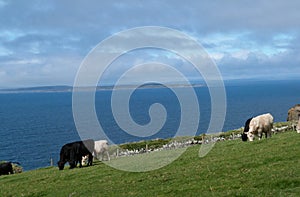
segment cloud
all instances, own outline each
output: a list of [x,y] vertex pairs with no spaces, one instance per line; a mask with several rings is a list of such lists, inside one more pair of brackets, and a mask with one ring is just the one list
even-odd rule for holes
[[[101,79],[101,84],[113,84],[124,74],[129,70],[134,67],[136,67],[127,74],[124,77],[127,84],[140,82],[150,74],[155,75],[155,79],[159,79],[159,81],[164,83],[168,81],[173,83],[177,80],[172,73],[168,72],[167,66],[171,66],[187,77],[196,77],[201,78],[200,75],[193,66],[193,65],[188,62],[172,52],[161,49],[153,49],[146,48],[142,49],[135,50],[124,54],[115,60],[107,69],[104,73]],[[147,67],[143,66],[143,65],[147,64]]]
[[268,79],[266,80],[275,79],[297,79],[299,75],[300,71],[300,67],[299,65],[300,61],[299,55],[299,51],[287,51],[284,52],[268,56],[262,53],[249,53],[246,59],[241,59],[228,54],[221,59],[217,61],[217,63],[225,79],[249,79],[253,78],[258,79]]
[[[133,0],[129,2],[117,1],[76,1],[76,3],[67,0],[42,2],[37,0],[29,1],[8,1],[0,0],[0,58],[1,86],[22,86],[31,85],[36,86],[48,83],[55,83],[49,79],[54,78],[57,84],[72,84],[80,62],[91,49],[104,39],[119,31],[135,27],[149,25],[170,27],[186,33],[192,36],[204,46],[218,64],[225,78],[235,78],[242,77],[253,78],[269,76],[276,76],[280,78],[292,76],[299,72],[300,36],[300,2],[296,0],[285,1],[275,0],[271,2],[267,0],[221,1],[195,1],[191,0],[183,1],[176,0],[171,2],[162,0],[146,1]],[[187,71],[189,76],[193,76],[193,70],[188,65],[168,56],[168,62],[174,63],[177,67]],[[158,35],[162,42],[168,41],[168,35]],[[179,39],[174,44],[184,47],[188,47]],[[142,59],[143,57],[139,55],[135,59]],[[260,68],[259,75],[256,69]]]
[[63,84],[71,85],[76,75],[76,72],[82,59],[75,56],[65,56],[63,57],[59,57],[35,58],[31,59],[27,58],[26,59],[12,58],[4,60],[0,60],[2,62],[0,66],[0,74],[1,72],[0,81],[1,87],[21,87],[36,86],[59,85]]

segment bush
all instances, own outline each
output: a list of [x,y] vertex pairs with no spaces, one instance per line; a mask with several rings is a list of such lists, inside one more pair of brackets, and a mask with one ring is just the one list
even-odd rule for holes
[[207,134],[202,134],[198,136],[196,136],[195,135],[194,140],[201,141],[206,135]]
[[293,123],[291,122],[277,122],[273,124],[273,127],[278,127],[289,126]]

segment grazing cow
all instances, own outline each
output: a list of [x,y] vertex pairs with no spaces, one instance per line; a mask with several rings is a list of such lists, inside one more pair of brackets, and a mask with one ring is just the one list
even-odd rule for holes
[[107,158],[107,160],[110,160],[110,158],[108,150],[108,141],[106,140],[98,140],[100,141],[95,141],[94,156],[98,159],[100,160],[100,154],[101,156],[101,160],[103,160],[103,156],[106,152]]
[[242,137],[242,141],[247,141],[248,137],[247,136],[247,132],[249,131],[249,127],[250,121],[254,118],[252,117],[248,119],[245,123],[244,130],[241,137]]
[[69,162],[70,168],[71,169],[76,167],[79,162],[80,167],[82,167],[82,157],[86,155],[89,155],[88,164],[86,165],[92,165],[92,162],[93,158],[92,153],[94,149],[94,140],[90,139],[89,140],[81,141],[74,142],[66,144],[61,148],[60,155],[60,159],[58,162],[58,164],[59,170],[63,170],[66,162]]
[[265,133],[265,136],[266,138],[271,137],[271,134],[273,126],[273,116],[269,113],[261,115],[253,118],[252,119],[249,124],[249,131],[243,133],[247,134],[249,141],[253,141],[255,135],[258,135],[259,139],[259,141],[262,137],[262,133]]
[[0,176],[2,175],[6,175],[13,174],[13,170],[12,163],[10,162],[4,162],[6,163],[1,163],[0,166]]

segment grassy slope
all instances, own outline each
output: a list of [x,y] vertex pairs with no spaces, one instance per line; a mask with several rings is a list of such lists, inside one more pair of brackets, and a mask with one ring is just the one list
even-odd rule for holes
[[70,195],[77,196],[177,196],[250,196],[300,196],[300,135],[294,132],[287,132],[273,136],[271,139],[265,139],[251,143],[245,143],[238,140],[217,143],[210,153],[204,158],[198,158],[199,145],[191,147],[179,158],[171,164],[158,170],[141,173],[126,172],[116,170],[99,162],[92,166],[87,168],[60,171],[55,167],[35,170],[13,175],[5,176],[0,176],[0,196],[66,196]]

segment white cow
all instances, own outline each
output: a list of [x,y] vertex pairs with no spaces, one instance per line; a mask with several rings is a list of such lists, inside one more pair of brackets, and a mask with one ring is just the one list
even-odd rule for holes
[[269,137],[271,137],[271,134],[273,126],[273,116],[269,113],[261,115],[253,118],[252,119],[249,124],[249,131],[244,133],[247,134],[249,141],[253,141],[254,140],[254,136],[257,135],[259,137],[259,141],[262,137],[262,133],[265,133],[266,138]]
[[[108,162],[110,159],[110,158],[108,150],[108,141],[106,140],[98,140],[100,141],[95,141],[94,152],[94,156],[98,159],[102,161],[103,160],[103,156],[106,152]],[[100,157],[101,155],[101,159]]]

